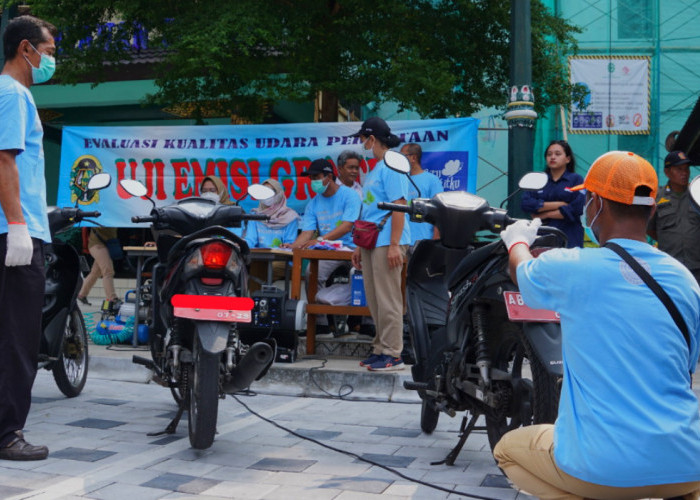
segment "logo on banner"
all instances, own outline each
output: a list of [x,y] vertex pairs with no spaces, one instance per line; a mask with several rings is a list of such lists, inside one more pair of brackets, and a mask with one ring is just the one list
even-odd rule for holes
[[468,169],[464,167],[468,166],[468,153],[459,151],[451,151],[447,152],[424,152],[423,157],[424,168],[439,177],[445,190],[466,190]]
[[71,203],[77,202],[82,205],[90,204],[99,201],[99,192],[95,191],[89,192],[87,186],[90,179],[93,175],[102,172],[102,167],[98,159],[91,155],[82,155],[74,163],[71,169]]

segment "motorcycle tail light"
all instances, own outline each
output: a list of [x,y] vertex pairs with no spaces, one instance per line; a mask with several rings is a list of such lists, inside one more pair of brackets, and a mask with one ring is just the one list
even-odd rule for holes
[[211,242],[201,247],[200,250],[204,267],[210,270],[223,270],[227,264],[232,253],[232,248],[229,246],[221,242]]
[[202,277],[200,279],[203,284],[211,286],[217,286],[222,284],[223,280],[222,278],[210,278]]

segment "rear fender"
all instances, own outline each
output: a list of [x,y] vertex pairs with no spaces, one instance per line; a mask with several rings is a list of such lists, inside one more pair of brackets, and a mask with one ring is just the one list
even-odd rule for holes
[[201,342],[203,350],[209,353],[217,354],[223,352],[226,347],[229,329],[229,324],[215,321],[197,321],[195,324],[195,330]]
[[534,355],[537,356],[550,375],[559,376],[563,376],[562,349],[562,341],[561,328],[558,323],[538,323],[531,322],[527,323],[523,323],[523,331],[529,343],[532,347],[534,351]]

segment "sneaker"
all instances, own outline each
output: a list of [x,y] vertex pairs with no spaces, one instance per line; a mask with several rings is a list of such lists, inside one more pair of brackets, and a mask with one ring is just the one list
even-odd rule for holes
[[77,297],[77,300],[83,304],[86,305],[91,306],[92,304],[88,301],[87,297]]
[[373,371],[396,371],[403,370],[405,365],[401,357],[394,357],[387,355],[381,355],[378,360],[368,366],[368,370]]
[[374,363],[381,358],[382,355],[378,354],[371,354],[368,358],[362,361],[360,361],[359,365],[363,367],[366,367]]

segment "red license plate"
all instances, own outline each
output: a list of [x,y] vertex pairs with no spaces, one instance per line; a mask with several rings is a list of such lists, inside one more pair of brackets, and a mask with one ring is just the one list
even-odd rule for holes
[[525,304],[520,293],[511,291],[505,291],[503,295],[509,319],[512,321],[547,322],[559,322],[560,318],[558,313],[550,310],[542,309],[532,309]]
[[251,311],[254,306],[254,302],[251,298],[245,297],[231,297],[200,295],[186,295],[181,294],[172,296],[171,303],[174,307],[174,316],[197,320],[250,323],[252,318]]

